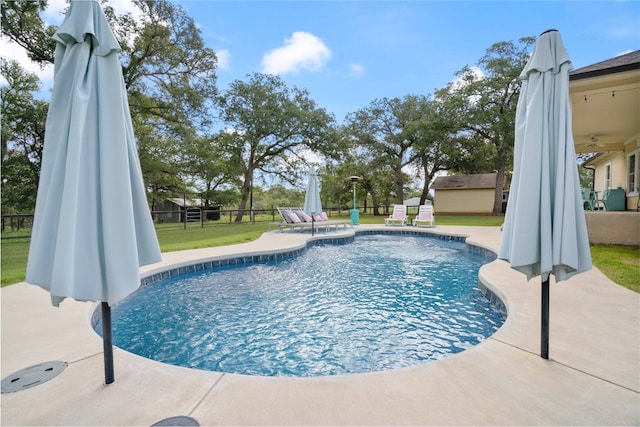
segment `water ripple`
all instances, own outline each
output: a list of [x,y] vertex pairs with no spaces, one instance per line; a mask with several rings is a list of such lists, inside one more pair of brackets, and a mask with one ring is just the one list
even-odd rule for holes
[[288,376],[316,376],[377,371],[407,366],[438,359],[467,349],[493,334],[503,323],[502,317],[476,289],[478,268],[489,259],[466,249],[464,244],[421,237],[393,236],[358,236],[352,244],[314,246],[298,257],[283,261],[196,273],[164,281],[141,289],[113,309],[114,344],[139,355],[167,363],[195,368],[253,375]]

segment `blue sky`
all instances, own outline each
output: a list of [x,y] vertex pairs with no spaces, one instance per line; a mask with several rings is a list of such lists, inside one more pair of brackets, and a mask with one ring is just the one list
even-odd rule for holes
[[[280,75],[288,84],[307,89],[313,99],[341,122],[346,114],[367,106],[375,98],[400,97],[409,94],[430,94],[455,79],[455,72],[466,65],[473,66],[493,43],[538,35],[546,29],[555,28],[560,31],[575,69],[640,48],[640,2],[634,1],[331,1],[306,1],[172,0],[186,9],[196,22],[207,45],[219,53],[218,85],[222,91],[235,79],[245,80],[250,72],[268,72]],[[65,0],[49,0],[50,8],[44,19],[51,23],[61,23],[61,10],[67,6]],[[1,54],[26,61],[15,45],[11,46],[5,40],[0,42]],[[40,75],[46,88],[51,86],[52,66],[42,71],[34,65],[26,67]],[[118,11],[132,10],[131,0],[109,0]]]
[[473,66],[493,43],[538,35],[546,29],[555,28],[560,31],[575,68],[581,67],[640,48],[640,2],[630,1],[473,1],[224,1],[180,0],[181,4],[199,25],[206,43],[220,53],[218,80],[221,90],[233,79],[244,79],[248,73],[258,71],[279,74],[288,84],[307,89],[320,106],[335,114],[339,122],[345,114],[367,106],[374,98],[401,97],[408,94],[430,94],[455,79],[455,72],[466,65]]

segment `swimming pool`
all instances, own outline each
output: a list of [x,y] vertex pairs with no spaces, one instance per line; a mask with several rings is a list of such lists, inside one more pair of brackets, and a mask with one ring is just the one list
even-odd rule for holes
[[462,351],[480,342],[495,332],[504,322],[503,316],[482,295],[477,286],[478,267],[494,258],[469,249],[464,243],[419,236],[377,235],[359,235],[351,243],[314,245],[297,256],[281,260],[222,267],[207,271],[193,272],[143,287],[113,309],[113,336],[115,345],[136,354],[163,362],[193,368],[253,375],[282,376],[318,376],[378,371],[414,365]]

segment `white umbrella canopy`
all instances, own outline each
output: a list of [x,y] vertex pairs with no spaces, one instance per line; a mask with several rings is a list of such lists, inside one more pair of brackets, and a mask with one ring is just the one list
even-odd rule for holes
[[[311,169],[308,176],[308,180],[306,190],[305,198],[304,211],[314,217],[314,215],[322,213],[322,205],[320,197],[320,189],[316,171],[313,169]],[[312,235],[314,234],[313,219],[312,221]]]
[[160,261],[161,255],[148,205],[137,153],[124,81],[118,55],[120,49],[97,0],[76,0],[71,2],[67,15],[53,37],[56,42],[54,84],[46,124],[43,156],[26,277],[26,281],[49,291],[55,307],[67,296],[78,300],[103,302],[103,310],[120,301],[140,286],[139,267]]
[[550,30],[541,34],[536,43],[534,51],[521,74],[522,85],[516,113],[514,169],[507,207],[499,257],[510,262],[511,267],[525,274],[529,278],[540,275],[543,282],[543,324],[546,308],[548,321],[548,299],[544,302],[545,282],[547,295],[549,275],[553,275],[556,281],[565,280],[574,275],[591,269],[591,258],[585,217],[582,205],[571,122],[571,110],[569,94],[569,72],[573,67],[557,30]]

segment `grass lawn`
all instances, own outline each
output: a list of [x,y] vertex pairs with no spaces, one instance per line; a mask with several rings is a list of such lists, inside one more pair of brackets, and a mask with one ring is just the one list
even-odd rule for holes
[[19,282],[24,281],[30,240],[27,238],[21,238],[17,239],[5,240],[1,241],[0,265],[1,283],[2,287]]
[[248,242],[256,239],[268,229],[268,224],[263,222],[259,223],[253,223],[230,224],[226,223],[203,227],[194,224],[189,226],[186,230],[182,227],[159,225],[156,229],[159,242],[162,252],[168,252],[189,249],[195,249],[209,247],[222,246]]
[[[500,226],[504,221],[504,217],[486,216],[435,216],[437,225],[477,226]],[[360,224],[384,224],[384,219],[388,217],[386,216],[360,215],[359,220]],[[349,219],[349,216],[343,216],[337,217],[333,216],[329,219]],[[409,212],[409,216],[412,218],[415,216],[415,212]]]
[[636,247],[609,245],[591,245],[592,263],[609,278],[615,282],[640,294],[640,249]]
[[[237,224],[221,223],[202,228],[196,224],[192,224],[185,230],[181,225],[171,224],[161,224],[156,227],[159,243],[163,252],[237,244],[255,240],[268,229],[268,222],[259,222],[254,224],[248,223]],[[613,281],[640,294],[640,248],[608,245],[592,245],[591,250],[594,265]],[[15,283],[24,281],[29,244],[29,238],[3,239],[1,250],[1,283],[3,287]],[[503,217],[479,216],[437,216],[437,225],[482,226],[500,226],[503,221]],[[384,224],[384,216],[361,215],[360,224]],[[348,219],[347,216],[332,216],[332,219]]]

